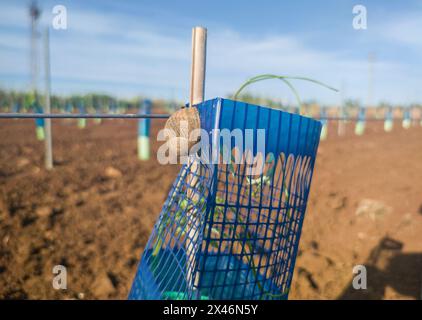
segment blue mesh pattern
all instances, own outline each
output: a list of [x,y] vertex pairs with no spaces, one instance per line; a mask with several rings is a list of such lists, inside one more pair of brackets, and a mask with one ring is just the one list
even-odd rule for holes
[[73,106],[69,101],[67,104],[66,102],[65,111],[65,112],[70,113],[74,112],[73,111]]
[[[182,168],[172,187],[144,251],[128,299],[287,299],[292,278],[321,130],[321,122],[295,114],[226,99],[217,98],[197,105],[201,120],[201,128],[208,132],[211,143],[208,148],[202,147],[200,155],[192,156]],[[255,164],[263,170],[257,175],[250,174],[249,165],[232,161],[228,163],[209,163],[199,160],[218,149],[217,155],[228,148],[232,160],[239,142],[232,137],[224,142],[220,137],[216,138],[215,129],[239,129],[241,133],[252,132],[255,141],[248,146],[243,136],[243,154],[249,153],[259,160]],[[265,129],[265,150],[263,155],[258,142],[258,129]]]

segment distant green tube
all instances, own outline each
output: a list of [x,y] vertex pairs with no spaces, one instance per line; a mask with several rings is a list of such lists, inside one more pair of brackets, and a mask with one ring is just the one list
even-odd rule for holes
[[355,128],[355,134],[359,136],[363,135],[365,131],[365,122],[363,121],[357,121]]
[[81,118],[80,120],[79,118],[77,124],[78,128],[82,129],[86,127],[86,120],[85,118]]
[[138,158],[141,160],[149,160],[150,156],[150,141],[149,137],[145,136],[138,136],[137,142],[138,144]]
[[[143,161],[149,160],[150,156],[150,119],[138,119],[138,137],[137,141],[138,153],[138,158]],[[139,114],[150,114],[152,107],[152,101],[147,99],[142,101],[139,107]]]
[[327,124],[324,124],[322,127],[321,131],[320,140],[323,141],[327,139],[328,131]]
[[384,131],[387,132],[391,132],[393,128],[393,121],[391,120],[385,120],[384,125]]
[[40,126],[36,126],[36,136],[37,140],[42,141],[46,140],[45,139],[45,132],[44,127]]
[[[45,132],[44,128],[45,124],[44,118],[37,118],[36,120],[35,118],[36,132],[36,136],[37,140],[42,141],[45,139]],[[33,106],[34,108],[36,113],[41,114],[43,113],[43,108],[39,105],[37,101],[35,101],[33,102]]]
[[[79,113],[82,114],[86,113],[86,109],[84,103],[84,101],[83,100],[79,102],[78,109]],[[80,118],[82,119],[78,119],[77,126],[78,128],[82,129],[86,127],[86,119],[82,118],[84,119]]]

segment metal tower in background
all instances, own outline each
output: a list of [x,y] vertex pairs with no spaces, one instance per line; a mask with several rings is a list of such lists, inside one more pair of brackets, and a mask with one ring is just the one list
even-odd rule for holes
[[38,22],[41,12],[37,5],[35,1],[30,4],[29,11],[31,22],[31,44],[30,53],[31,75],[31,90],[35,96],[35,100],[37,97],[37,87],[39,68],[39,54],[38,56],[39,47],[38,40],[40,36],[38,29]]

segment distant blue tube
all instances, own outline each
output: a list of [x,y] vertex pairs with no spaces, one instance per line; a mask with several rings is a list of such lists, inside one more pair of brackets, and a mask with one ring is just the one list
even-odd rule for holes
[[409,108],[405,108],[403,112],[403,117],[402,124],[403,128],[407,129],[410,128],[411,124],[411,115],[410,110]]
[[18,102],[16,102],[12,108],[12,112],[15,113],[19,113],[21,109],[21,104]]
[[[137,138],[138,145],[138,158],[141,160],[148,160],[150,157],[150,139],[149,141],[150,133],[150,121],[149,117],[144,119],[138,119],[138,140]],[[138,113],[141,114],[151,114],[152,104],[151,100],[144,100],[140,105]]]
[[[98,100],[95,99],[93,102],[93,106],[96,114],[101,114],[101,107],[98,101]],[[94,123],[99,124],[101,123],[102,119],[100,118],[95,118],[94,121]]]
[[117,105],[115,101],[114,100],[110,100],[109,105],[109,112],[113,114],[115,114],[117,110]]
[[384,131],[389,132],[391,132],[393,128],[393,111],[391,107],[390,107],[385,114],[384,119]]
[[[150,121],[149,117],[144,119],[139,119],[138,126],[138,136],[149,137],[150,135]],[[151,100],[144,100],[141,104],[139,108],[138,114],[151,114],[152,104]]]
[[[35,119],[36,131],[36,136],[37,140],[42,141],[45,139],[45,134],[44,125],[45,123],[44,118],[37,118]],[[39,105],[37,101],[35,101],[33,105],[34,112],[40,114],[44,113],[43,108]]]
[[365,122],[366,118],[366,109],[362,107],[363,108],[360,108],[358,115],[358,120],[364,122]]
[[86,109],[83,101],[81,101],[80,103],[79,101],[78,108],[78,109],[81,114],[87,113],[85,111]]
[[322,120],[320,120],[323,125],[327,124],[328,120],[327,122],[327,113],[325,109],[326,108],[322,108],[320,112],[320,119]]
[[73,106],[69,101],[65,106],[65,112],[68,113],[72,113],[73,111]]
[[393,120],[393,113],[392,108],[389,108],[385,115],[385,120]]
[[363,135],[365,131],[366,113],[366,108],[362,107],[361,107],[358,114],[358,119],[355,126],[355,134],[359,136]]
[[[44,113],[43,108],[36,102],[35,101],[34,108],[35,113],[39,113],[40,114]],[[37,127],[44,127],[44,118],[38,118],[34,120]]]

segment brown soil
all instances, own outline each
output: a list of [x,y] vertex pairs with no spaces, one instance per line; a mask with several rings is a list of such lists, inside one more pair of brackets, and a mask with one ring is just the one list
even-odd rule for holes
[[[100,126],[89,121],[86,129],[78,129],[73,120],[53,120],[55,169],[49,173],[43,169],[43,143],[35,140],[33,120],[0,120],[0,298],[58,299],[103,298],[126,299],[137,263],[172,182],[178,171],[178,166],[160,166],[154,158],[146,162],[140,162],[136,156],[136,120],[106,120]],[[321,142],[290,297],[292,299],[381,298],[420,298],[422,265],[422,127],[416,127],[406,130],[396,127],[392,134],[382,132],[382,123],[372,123],[364,137],[354,137],[350,123],[346,137],[335,137],[336,127],[330,128],[328,141]],[[358,291],[351,288],[353,265],[366,264],[368,272],[368,289]],[[59,264],[67,266],[67,290],[52,289],[53,267]],[[160,120],[153,120],[153,137],[164,122]],[[153,142],[153,155],[159,144]]]

